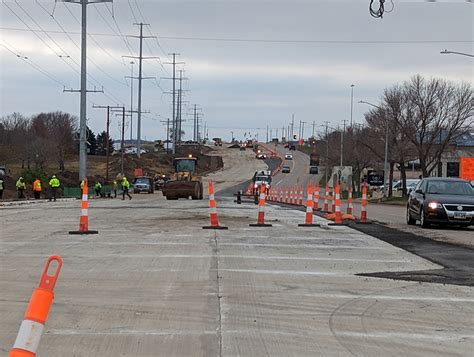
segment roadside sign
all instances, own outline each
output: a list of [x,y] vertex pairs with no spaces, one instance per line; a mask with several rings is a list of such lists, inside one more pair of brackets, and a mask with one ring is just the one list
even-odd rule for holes
[[474,180],[474,157],[461,157],[460,160],[460,177],[467,180]]

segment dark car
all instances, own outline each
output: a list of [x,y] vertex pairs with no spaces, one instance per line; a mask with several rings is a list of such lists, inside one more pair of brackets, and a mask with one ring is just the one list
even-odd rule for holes
[[281,172],[284,173],[290,173],[290,167],[288,166],[283,166]]
[[316,166],[311,166],[309,170],[309,173],[312,174],[318,174],[319,172],[318,167]]
[[151,177],[141,176],[143,177],[138,177],[135,179],[133,189],[134,193],[139,193],[143,192],[150,193],[150,194],[154,193],[154,185],[153,180]]
[[466,227],[474,224],[474,189],[470,182],[461,179],[449,178],[425,178],[420,181],[409,196],[407,208],[407,224],[412,225],[416,223],[416,219],[420,221],[420,225],[424,228],[428,227],[432,224],[439,224],[443,225],[447,224],[458,225]]

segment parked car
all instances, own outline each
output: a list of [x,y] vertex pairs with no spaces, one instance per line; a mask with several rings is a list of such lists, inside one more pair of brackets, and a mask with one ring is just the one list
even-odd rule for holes
[[[421,180],[417,179],[407,179],[406,181],[407,193],[409,194],[418,183]],[[402,191],[403,189],[403,181],[402,180],[395,182],[392,187],[394,191]]]
[[137,177],[134,182],[134,187],[133,189],[134,193],[138,193],[145,192],[151,194],[155,193],[154,192],[154,185],[152,177],[142,176],[141,177]]
[[290,153],[286,153],[285,155],[285,159],[287,160],[291,160],[293,159],[293,155]]
[[406,218],[408,225],[414,225],[418,219],[423,228],[429,227],[432,223],[441,224],[450,224],[464,226],[468,226],[474,224],[474,189],[469,181],[453,178],[425,178],[420,181],[410,195],[408,200]]
[[312,174],[318,174],[319,172],[319,170],[317,166],[310,166],[309,173]]
[[290,173],[290,167],[288,166],[283,166],[281,172],[284,173]]

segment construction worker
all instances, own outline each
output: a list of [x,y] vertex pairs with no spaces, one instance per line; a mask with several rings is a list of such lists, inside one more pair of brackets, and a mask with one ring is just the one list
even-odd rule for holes
[[16,187],[18,194],[18,198],[20,199],[25,198],[25,195],[26,185],[24,180],[23,177],[19,177],[19,178],[16,182]]
[[114,198],[117,198],[118,185],[117,180],[114,179],[112,187],[113,189],[114,194]]
[[83,189],[86,181],[84,180],[86,179],[83,179],[80,184],[81,191]]
[[0,177],[0,200],[2,199],[3,195],[4,187],[5,189],[4,179],[1,175]]
[[36,199],[40,199],[42,189],[41,184],[41,182],[39,178],[35,178],[37,179],[33,182],[33,188],[34,198]]
[[57,191],[58,190],[60,186],[60,182],[58,178],[54,175],[53,175],[49,182],[50,190],[50,194],[49,201],[53,201],[52,200],[56,201]]
[[122,193],[123,197],[122,200],[124,200],[126,195],[128,196],[130,200],[132,199],[131,195],[129,193],[130,184],[126,177],[127,176],[123,176],[121,183],[122,187],[123,195]]
[[97,181],[94,187],[95,191],[97,197],[102,197],[102,185],[100,181]]

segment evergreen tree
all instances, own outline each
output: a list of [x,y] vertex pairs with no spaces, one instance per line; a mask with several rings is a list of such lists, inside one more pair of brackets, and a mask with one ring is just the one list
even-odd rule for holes
[[107,144],[108,142],[109,152],[110,153],[114,152],[113,142],[109,135],[108,141],[107,139],[107,135],[105,131],[104,131],[97,135],[97,155],[106,155]]
[[86,131],[87,149],[87,153],[90,155],[96,155],[97,153],[97,140],[95,135],[93,131],[87,126]]

